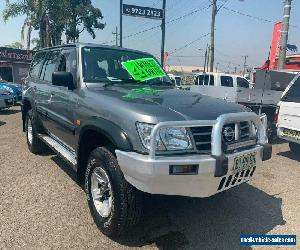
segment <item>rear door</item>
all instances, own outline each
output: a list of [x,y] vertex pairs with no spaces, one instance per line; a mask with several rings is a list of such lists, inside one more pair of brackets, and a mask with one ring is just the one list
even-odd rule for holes
[[279,126],[293,130],[300,131],[300,77],[298,77],[298,78],[281,99],[279,117],[278,122]]

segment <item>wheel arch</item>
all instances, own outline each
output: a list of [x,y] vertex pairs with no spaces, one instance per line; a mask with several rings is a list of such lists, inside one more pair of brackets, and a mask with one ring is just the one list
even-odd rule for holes
[[77,157],[78,161],[77,166],[77,176],[79,181],[82,181],[84,177],[86,166],[90,152],[96,148],[105,146],[115,155],[115,149],[121,149],[119,150],[129,151],[132,149],[132,145],[126,133],[118,126],[109,121],[100,119],[102,120],[92,121],[81,127],[78,138]]

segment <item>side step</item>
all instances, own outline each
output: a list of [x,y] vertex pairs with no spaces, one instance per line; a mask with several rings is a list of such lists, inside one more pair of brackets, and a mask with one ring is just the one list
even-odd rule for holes
[[76,169],[77,163],[76,154],[65,147],[58,142],[54,139],[47,135],[42,134],[38,134],[38,137],[46,144],[52,149],[59,155],[69,163],[75,169]]

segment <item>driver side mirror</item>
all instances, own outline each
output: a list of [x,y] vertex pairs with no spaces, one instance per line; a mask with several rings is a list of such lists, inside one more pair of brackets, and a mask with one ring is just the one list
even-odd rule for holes
[[52,84],[56,86],[61,86],[66,87],[70,90],[74,90],[75,88],[74,82],[73,80],[73,76],[70,72],[66,72],[60,71],[58,72],[53,72],[52,75]]

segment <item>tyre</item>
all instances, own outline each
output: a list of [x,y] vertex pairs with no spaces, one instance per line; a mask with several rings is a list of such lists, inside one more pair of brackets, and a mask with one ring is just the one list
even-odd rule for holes
[[300,144],[290,142],[289,144],[290,150],[294,153],[299,155],[300,153]]
[[141,218],[142,210],[142,203],[143,197],[142,193],[135,188],[126,181],[121,171],[116,158],[107,148],[99,147],[91,152],[88,161],[85,176],[85,187],[89,208],[95,223],[103,233],[111,237],[115,237],[119,236],[131,227],[137,224]]
[[46,151],[47,148],[45,144],[38,138],[37,134],[37,130],[35,122],[33,118],[32,110],[29,110],[26,115],[25,126],[26,136],[27,140],[27,144],[30,151],[31,152],[35,154],[40,154]]

